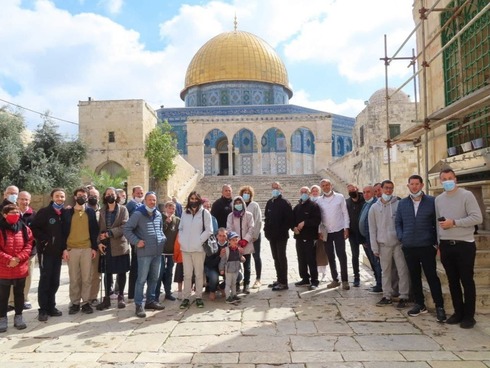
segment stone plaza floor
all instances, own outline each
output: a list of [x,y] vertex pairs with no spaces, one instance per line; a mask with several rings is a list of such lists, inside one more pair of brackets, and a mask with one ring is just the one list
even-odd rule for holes
[[[147,319],[135,317],[134,303],[123,309],[114,308],[89,314],[68,315],[68,279],[67,266],[63,264],[61,286],[57,296],[58,308],[63,311],[63,316],[43,322],[37,321],[37,307],[36,296],[38,273],[36,268],[31,295],[33,309],[24,312],[28,328],[19,332],[13,326],[13,312],[9,312],[9,330],[0,335],[0,351],[1,363],[5,368],[24,367],[235,367],[344,368],[479,368],[490,367],[490,315],[477,314],[475,328],[466,331],[457,325],[437,324],[434,312],[414,317],[407,317],[408,308],[400,311],[393,306],[381,307],[374,306],[381,296],[367,293],[372,281],[371,271],[363,267],[361,276],[362,286],[346,291],[337,289],[327,290],[325,282],[315,291],[293,286],[298,279],[294,240],[290,239],[288,246],[289,274],[289,291],[274,292],[266,286],[274,279],[275,274],[268,242],[262,239],[263,286],[244,297],[238,306],[225,304],[223,296],[211,302],[204,296],[205,307],[199,310],[193,303],[188,310],[179,310],[180,301],[165,301],[166,310],[156,312],[147,311]],[[252,284],[255,278],[252,260]],[[445,306],[449,316],[452,306]]]

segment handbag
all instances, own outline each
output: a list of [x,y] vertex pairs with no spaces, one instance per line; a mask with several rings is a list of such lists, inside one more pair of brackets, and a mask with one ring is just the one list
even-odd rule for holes
[[[214,235],[215,234],[211,234],[208,239],[204,242],[203,241],[202,246],[205,252],[206,256],[210,257],[211,256],[215,255],[218,251],[218,246],[217,241]],[[204,222],[204,211],[203,209],[202,216],[202,227],[203,233],[205,229]]]

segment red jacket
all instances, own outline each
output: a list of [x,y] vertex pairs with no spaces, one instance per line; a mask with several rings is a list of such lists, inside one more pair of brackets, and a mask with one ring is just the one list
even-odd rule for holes
[[[26,226],[28,238],[27,242],[25,241],[22,229],[16,232],[9,229],[0,229],[0,279],[18,279],[28,277],[28,262],[33,244],[33,236],[31,230]],[[8,267],[9,261],[15,257],[19,258],[20,262],[16,267]],[[6,242],[3,234],[4,230],[6,234]]]

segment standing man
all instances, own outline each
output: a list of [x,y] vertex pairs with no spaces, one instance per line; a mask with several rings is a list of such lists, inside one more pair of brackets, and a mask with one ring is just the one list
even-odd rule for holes
[[333,191],[333,186],[329,179],[323,179],[320,184],[323,194],[317,201],[321,211],[322,220],[322,224],[326,230],[327,235],[327,239],[323,239],[324,244],[328,259],[333,281],[327,285],[328,289],[340,286],[337,270],[335,252],[340,261],[342,288],[344,290],[349,290],[347,259],[345,248],[345,241],[349,236],[349,217],[344,196]]
[[[165,307],[159,303],[155,296],[155,291],[160,271],[162,253],[166,238],[163,232],[163,221],[161,213],[157,209],[157,198],[155,192],[147,192],[144,198],[144,205],[137,208],[124,227],[124,236],[129,240],[131,244],[135,244],[138,266],[138,274],[135,287],[134,299],[136,308],[135,313],[138,317],[143,318],[147,317],[144,309],[163,310]],[[143,308],[143,294],[145,283],[147,283],[146,302]]]
[[298,268],[301,281],[295,283],[296,286],[309,286],[309,290],[315,290],[319,285],[315,242],[318,238],[318,227],[321,222],[321,214],[319,206],[309,198],[310,191],[308,187],[302,187],[300,190],[300,198],[299,202],[293,209],[293,230],[296,241],[296,249],[298,261]]
[[56,188],[51,191],[51,200],[48,206],[40,209],[32,221],[31,226],[36,242],[40,273],[39,283],[38,287],[39,321],[47,321],[48,316],[57,317],[61,316],[62,312],[56,308],[56,301],[55,297],[60,283],[60,274],[61,270],[63,249],[65,248],[62,224],[62,220],[65,211],[64,204],[66,195],[64,189]]
[[477,201],[472,192],[458,187],[456,175],[452,169],[448,168],[441,171],[439,178],[445,191],[435,199],[436,213],[438,220],[438,225],[441,261],[447,274],[454,312],[446,321],[447,324],[460,324],[460,328],[472,328],[476,323],[474,317],[475,313],[476,293],[474,279],[474,267],[476,252],[476,246],[474,238],[474,226],[482,223],[482,213]]
[[289,201],[282,196],[282,188],[279,182],[274,182],[272,185],[272,198],[267,201],[264,214],[264,230],[265,236],[269,241],[274,262],[274,266],[276,271],[276,281],[269,285],[273,291],[280,291],[288,289],[288,265],[286,253],[286,248],[289,235],[289,229],[293,227],[293,214],[292,207]]
[[222,186],[222,196],[212,204],[211,213],[217,220],[218,224],[218,228],[224,227],[225,229],[227,226],[227,221],[228,215],[232,212],[233,208],[232,201],[232,190],[231,185],[227,184]]
[[12,204],[16,204],[19,193],[19,191],[18,187],[11,185],[13,186],[9,186],[5,189],[2,203],[0,205],[0,211],[5,205]]
[[[91,305],[95,307],[99,304],[98,295],[100,290],[101,282],[101,274],[99,270],[100,253],[97,249],[96,256],[92,261],[91,272],[91,288],[90,297]],[[88,187],[88,195],[87,206],[91,208],[95,211],[97,222],[99,221],[100,209],[99,201],[100,195],[99,191],[93,186]]]
[[93,309],[90,304],[92,260],[96,257],[98,247],[97,240],[99,233],[99,228],[97,218],[94,210],[86,205],[88,198],[88,189],[81,187],[74,191],[75,206],[65,211],[64,210],[63,225],[63,229],[66,247],[63,252],[63,258],[68,264],[70,285],[69,283],[69,295],[71,304],[69,308],[69,314],[77,314],[81,309],[83,313],[88,314],[93,313]]
[[175,196],[172,196],[172,201],[175,205],[175,216],[176,216],[180,219],[182,215],[183,208],[181,203],[179,202]]
[[[135,244],[130,242],[131,250],[131,259],[129,276],[128,285],[128,299],[130,300],[134,299],[135,285],[138,273],[138,268],[136,252],[135,248]],[[137,185],[132,188],[132,199],[127,202],[126,207],[128,211],[130,217],[135,211],[138,207],[143,205],[142,203],[144,199],[144,192],[142,186]],[[129,242],[131,240],[128,238]]]
[[117,189],[116,190],[116,194],[117,198],[116,200],[118,204],[125,206],[127,202],[127,198],[126,193],[124,189],[119,188]]
[[365,202],[362,208],[359,220],[359,229],[361,236],[361,241],[365,253],[368,258],[372,270],[374,274],[376,285],[369,289],[369,293],[382,293],[382,278],[379,257],[375,256],[371,248],[369,227],[368,214],[371,207],[377,200],[373,186],[369,185],[363,188],[363,195]]
[[399,202],[395,223],[397,236],[401,243],[410,276],[412,290],[415,298],[415,306],[408,312],[408,316],[417,316],[427,311],[424,301],[421,273],[422,268],[429,285],[436,308],[437,320],[442,323],[446,320],[446,316],[440,280],[437,274],[436,256],[437,252],[437,240],[435,198],[424,193],[423,189],[424,185],[422,177],[418,175],[411,175],[408,180],[409,196]]
[[[17,200],[17,204],[19,208],[20,212],[20,220],[31,229],[31,224],[36,212],[30,207],[31,195],[28,191],[21,191],[18,196]],[[37,246],[33,245],[29,259],[28,264],[28,275],[25,282],[24,293],[24,309],[31,309],[32,306],[29,300],[29,291],[31,286],[32,276],[35,265],[35,256],[37,253],[36,247]],[[14,300],[13,287],[10,292],[9,303],[9,310],[14,310]]]
[[378,199],[380,199],[382,196],[383,191],[382,190],[381,183],[378,182],[373,185],[373,188],[375,193],[375,197]]
[[395,222],[399,201],[398,197],[393,195],[394,187],[394,183],[390,180],[384,180],[381,184],[383,192],[381,199],[372,205],[368,215],[370,240],[372,249],[375,256],[379,257],[382,271],[382,278],[383,298],[376,305],[381,307],[392,304],[393,291],[392,282],[392,268],[394,262],[398,272],[400,298],[396,308],[401,309],[405,308],[409,295],[409,275],[408,270],[401,246],[396,234]]
[[349,234],[349,240],[352,256],[352,264],[354,275],[353,287],[360,287],[360,275],[359,260],[361,239],[361,235],[359,229],[359,219],[362,208],[365,202],[362,193],[359,192],[357,186],[353,184],[348,184],[347,187],[349,198],[346,199],[346,204],[350,221]]

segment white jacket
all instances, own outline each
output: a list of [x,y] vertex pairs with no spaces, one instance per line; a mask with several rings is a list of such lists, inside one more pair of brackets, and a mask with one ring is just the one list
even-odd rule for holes
[[[182,252],[204,252],[202,245],[209,237],[213,232],[212,220],[210,212],[201,206],[195,215],[183,211],[179,227],[179,240]],[[203,215],[204,217],[204,232],[203,229]]]

